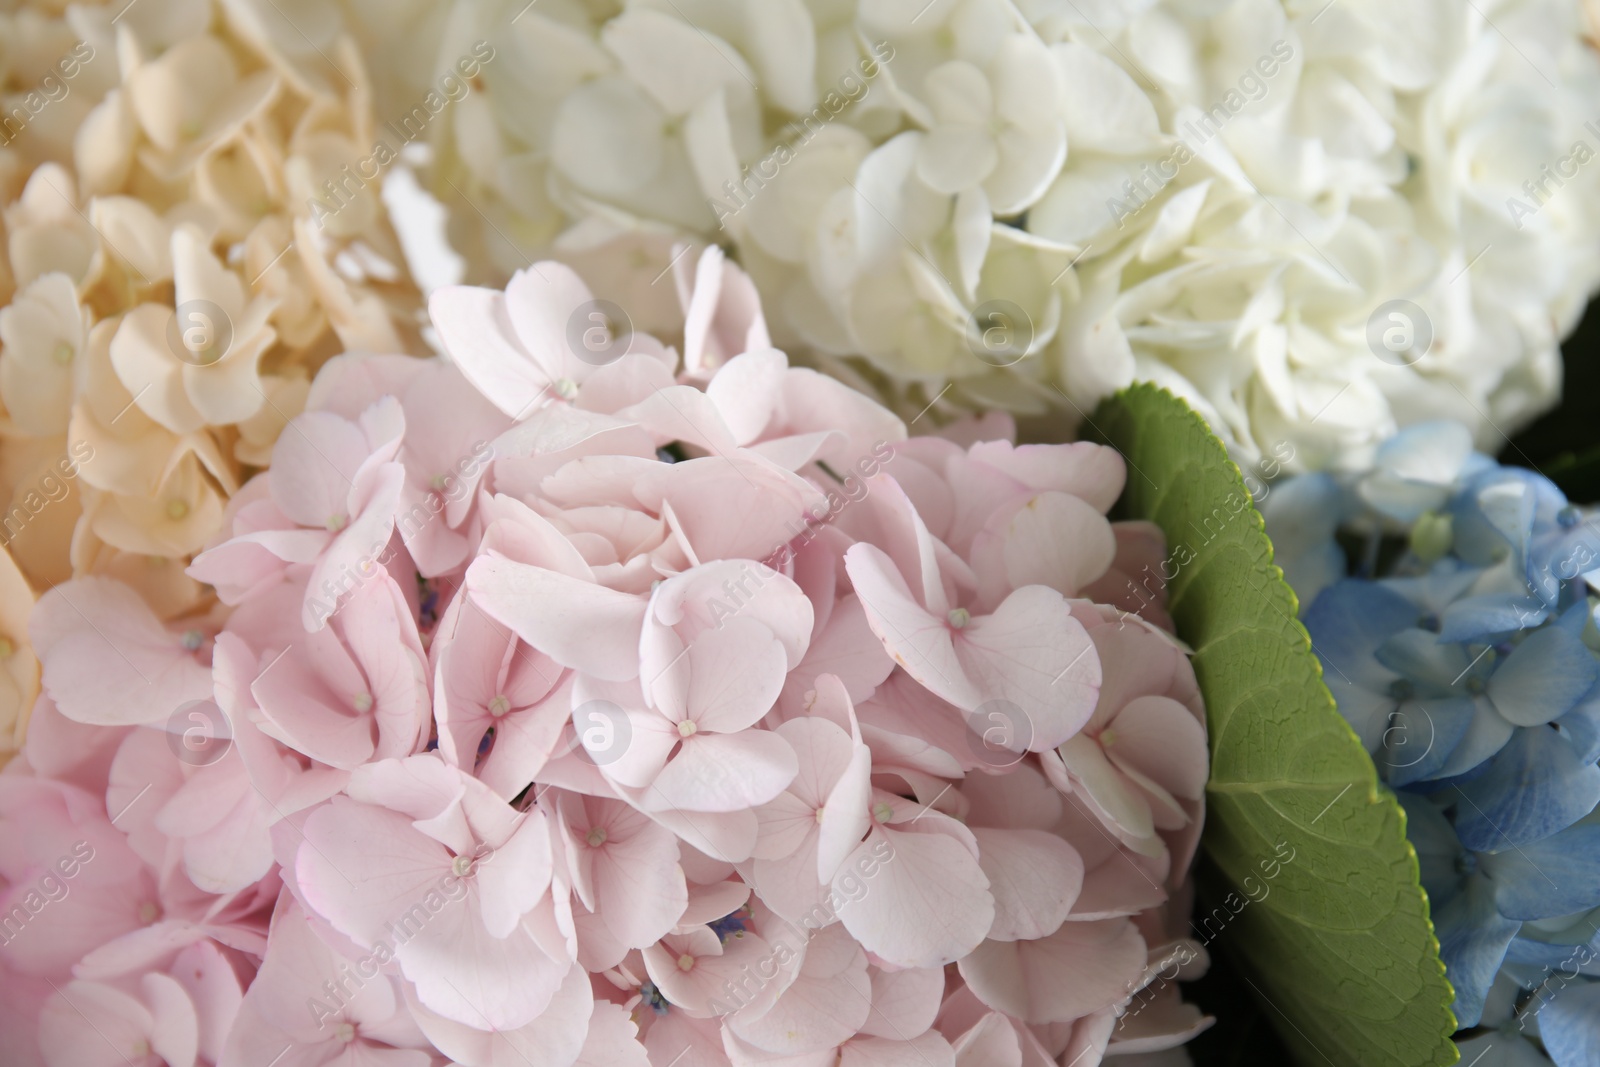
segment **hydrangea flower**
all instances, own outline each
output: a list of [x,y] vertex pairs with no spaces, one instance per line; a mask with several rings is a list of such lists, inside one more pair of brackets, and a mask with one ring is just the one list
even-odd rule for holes
[[[869,381],[907,419],[932,406],[936,418],[992,407],[1076,417],[1134,379],[1156,381],[1184,397],[1249,460],[1291,443],[1299,470],[1360,463],[1399,427],[1443,416],[1460,421],[1482,445],[1553,403],[1560,381],[1558,344],[1600,282],[1591,101],[1600,85],[1590,16],[1577,0],[1519,0],[1487,14],[1469,5],[1365,2],[1330,9],[1284,0],[1103,5],[1088,14],[1058,2],[854,0],[828,4],[770,2],[520,9],[514,2],[479,5],[463,34],[516,24],[475,94],[432,127],[434,192],[451,208],[452,233],[478,280],[503,280],[545,248],[599,284],[667,270],[676,238],[734,246],[769,308],[773,340],[790,353]],[[371,59],[420,96],[429,71],[399,48]]]
[[338,10],[297,6],[292,19],[269,3],[143,0],[133,9],[23,2],[0,14],[6,127],[0,154],[0,392],[7,457],[0,469],[6,548],[38,591],[72,578],[113,575],[134,587],[166,618],[199,608],[206,593],[183,569],[221,527],[224,505],[255,467],[266,466],[279,431],[304,405],[311,376],[340,350],[421,353],[421,304],[377,191],[383,175],[358,164],[371,157],[377,130],[363,63]]
[[[1404,805],[1455,1001],[1463,1055],[1502,1055],[1484,1062],[1588,1064],[1599,1050],[1589,983],[1600,900],[1600,640],[1595,624],[1600,528],[1541,474],[1504,467],[1473,451],[1467,429],[1450,422],[1415,425],[1378,448],[1372,469],[1348,476],[1307,475],[1274,488],[1266,511],[1286,573],[1306,581],[1303,620],[1335,701]],[[1352,551],[1354,578],[1329,574],[1345,555],[1333,541],[1338,528]]]
[[1006,416],[916,440],[891,412],[773,350],[743,271],[712,254],[692,265],[684,307],[694,364],[653,338],[559,390],[561,322],[580,290],[558,263],[533,263],[514,294],[446,293],[437,327],[455,362],[347,355],[325,365],[273,449],[273,464],[231,498],[224,530],[188,570],[215,587],[218,603],[166,620],[115,578],[80,577],[45,594],[31,620],[43,680],[25,753],[0,782],[0,978],[18,1063],[56,1067],[124,1058],[212,1067],[262,1062],[666,1067],[670,1064],[1060,1062],[1178,1049],[1211,1021],[1164,987],[1161,1007],[1120,1028],[1117,1014],[1180,956],[1202,973],[1206,954],[1175,922],[1204,818],[1205,712],[1185,650],[1166,629],[1096,599],[1094,591],[1163,547],[1149,529],[1106,520],[1126,478],[1121,457],[1104,445],[1016,445]]

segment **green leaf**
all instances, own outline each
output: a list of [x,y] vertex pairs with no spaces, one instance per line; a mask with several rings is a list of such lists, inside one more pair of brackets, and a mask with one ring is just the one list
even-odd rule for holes
[[1129,461],[1124,516],[1154,520],[1167,534],[1170,609],[1180,635],[1194,650],[1193,664],[1207,704],[1212,763],[1204,846],[1210,911],[1195,916],[1197,936],[1233,956],[1300,1064],[1414,1067],[1458,1062],[1449,988],[1401,808],[1377,780],[1374,764],[1334,704],[1286,583],[1240,471],[1198,415],[1167,391],[1141,383],[1105,401],[1090,426]]

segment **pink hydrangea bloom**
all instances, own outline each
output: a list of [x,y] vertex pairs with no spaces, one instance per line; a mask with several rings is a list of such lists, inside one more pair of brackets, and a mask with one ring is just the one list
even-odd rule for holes
[[1106,521],[1125,479],[1121,458],[1096,444],[1017,445],[1009,418],[979,418],[915,439],[890,411],[773,350],[749,277],[715,250],[680,266],[684,354],[642,334],[585,334],[593,294],[565,266],[536,263],[501,292],[460,287],[437,294],[432,311],[450,360],[344,355],[325,366],[262,473],[232,498],[226,530],[189,569],[220,601],[207,613],[165,619],[112,579],[75,580],[44,595],[32,618],[43,683],[27,748],[0,781],[0,1025],[24,1023],[16,1063],[332,1067],[698,1067],[1099,1063],[1103,1056],[1168,1050],[1208,1025],[1169,981],[1205,968],[1204,950],[1182,936],[1188,871],[1202,823],[1207,747],[1198,687],[1159,598],[1132,585],[1163,549],[1154,527]]

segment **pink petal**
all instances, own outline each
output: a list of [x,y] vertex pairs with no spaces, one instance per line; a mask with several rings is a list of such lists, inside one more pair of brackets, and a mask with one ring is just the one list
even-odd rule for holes
[[982,702],[979,693],[956,657],[952,630],[947,620],[933,616],[917,602],[890,558],[872,544],[856,543],[845,554],[847,572],[872,629],[892,658],[931,693],[962,708],[972,709]]
[[1140,790],[1107,759],[1103,749],[1098,741],[1086,735],[1079,735],[1069,739],[1059,747],[1069,773],[1085,795],[1110,823],[1132,837],[1147,838],[1154,834],[1153,814],[1148,801]]
[[411,1009],[428,1040],[453,1061],[483,1067],[520,1067],[540,1063],[571,1063],[583,1047],[591,1009],[610,1006],[594,1002],[588,977],[579,967],[571,967],[541,1014],[520,1027],[489,1027],[480,1021],[459,1020],[436,1013],[423,1004],[411,1003]]
[[63,715],[83,724],[110,726],[163,722],[188,703],[211,699],[211,669],[182,645],[182,634],[169,632],[134,590],[112,579],[86,578],[62,583],[43,595],[33,609],[30,624],[35,650],[43,666],[41,682]]
[[303,897],[312,909],[363,948],[372,948],[380,940],[392,937],[391,924],[401,920],[451,873],[452,857],[443,846],[412,829],[410,820],[400,813],[339,797],[310,814],[303,829],[304,840],[296,859],[295,875]]
[[900,1037],[924,1032],[932,1026],[944,995],[945,984],[943,971],[935,969],[909,969],[893,971],[875,967],[871,969],[872,1011],[861,1028],[861,1033],[881,1037]]
[[629,1013],[619,1006],[605,1001],[597,1001],[594,1005],[583,1047],[572,1067],[651,1067],[647,1051],[638,1038],[638,1030]]
[[332,517],[346,515],[351,484],[370,451],[366,437],[356,423],[329,412],[312,411],[293,419],[274,446],[270,480],[273,501],[283,514],[302,527],[325,528]]
[[687,811],[736,812],[766,803],[782,792],[795,777],[798,767],[794,752],[779,734],[753,728],[734,734],[698,733],[685,740],[678,753],[667,764],[649,790],[667,806]]
[[701,634],[690,647],[687,659],[690,671],[686,716],[702,729],[726,733],[742,730],[755,724],[772,708],[785,680],[786,656],[782,645],[767,627],[752,619],[731,618],[721,628]]
[[954,1050],[938,1032],[930,1031],[909,1040],[892,1040],[879,1037],[857,1038],[845,1044],[841,1050],[839,1067],[955,1067]]
[[451,360],[484,397],[488,398],[504,413],[514,419],[526,417],[541,399],[549,397],[550,376],[526,351],[516,337],[505,295],[499,291],[467,286],[447,286],[435,291],[429,299],[429,315]]
[[[970,953],[982,940],[993,922],[995,910],[987,879],[971,851],[959,839],[941,832],[905,832],[878,825],[849,857],[833,881],[839,917],[864,948],[891,964],[908,967],[940,967]],[[929,815],[930,829],[937,816]]]
[[48,1067],[124,1067],[130,1061],[136,1041],[147,1041],[156,1023],[150,1011],[135,998],[108,986],[84,981],[73,981],[61,986],[41,1011],[39,1021],[39,1045]]
[[953,1042],[958,1067],[1023,1067],[1022,1049],[1016,1034],[1006,1017],[996,1012],[989,1012]]
[[1208,773],[1206,732],[1184,705],[1163,696],[1144,696],[1127,703],[1113,721],[1115,740],[1106,751],[1119,763],[1125,762],[1178,796],[1196,800],[1203,795]]
[[720,367],[707,386],[706,391],[726,422],[737,444],[744,445],[756,440],[768,423],[779,400],[788,365],[787,356],[774,348],[737,354]]
[[479,1030],[509,1030],[528,1025],[546,1011],[572,964],[566,959],[553,959],[521,926],[505,939],[492,937],[467,901],[453,902],[445,898],[413,938],[399,945],[396,954],[404,974],[414,985],[420,1002],[437,1014]]
[[[572,343],[573,318],[592,298],[591,292],[576,272],[563,263],[546,260],[516,272],[507,284],[505,292],[506,311],[518,340],[537,366],[552,380],[564,378],[581,383],[596,366],[578,358]],[[590,321],[580,318],[582,327],[587,328]]]
[[507,938],[517,926],[523,916],[534,908],[545,894],[550,884],[552,861],[548,821],[543,811],[534,810],[524,813],[522,822],[511,837],[477,862],[476,880],[480,910],[484,927],[492,938]]
[[1083,882],[1083,862],[1071,845],[1052,833],[1040,830],[975,828],[973,832],[979,843],[979,859],[995,899],[996,917],[987,937],[999,941],[1032,940],[1052,934],[1067,918]]
[[1102,575],[1110,566],[1115,553],[1115,540],[1110,525],[1099,511],[1076,496],[1058,492],[1044,492],[1021,505],[995,533],[1001,572],[1005,590],[1032,584],[1045,585],[1069,597],[1076,596],[1082,588]]
[[[563,812],[573,812],[572,847],[587,851],[594,912],[600,915],[614,935],[628,948],[644,948],[669,932],[679,920],[687,905],[687,885],[680,864],[677,837],[618,800],[566,797],[561,800]],[[590,833],[598,827],[604,834],[597,846],[588,843]],[[585,817],[576,817],[580,806]]]
[[960,973],[974,993],[988,1006],[1030,1023],[1068,1022],[1122,1001],[1137,984],[1145,964],[1145,944],[1134,925],[1124,918],[1065,923],[1053,934],[1040,940],[1008,942],[987,941],[959,963]]
[[1094,710],[1101,679],[1100,664],[1091,640],[1061,594],[1042,586],[1025,586],[1009,594],[992,615],[975,617],[955,640],[955,655],[982,701],[1004,701],[1020,709],[1030,722],[1032,736],[1026,747],[1031,751],[1050,750],[1081,729]]
[[730,1016],[727,1027],[740,1038],[762,1050],[779,1055],[800,1055],[834,1048],[854,1036],[868,1018],[872,1007],[868,965],[864,952],[838,924],[816,931],[806,943],[800,971],[769,1010],[752,1019],[742,1012]]
[[491,617],[510,627],[520,638],[561,664],[605,680],[624,681],[637,676],[639,638],[647,603],[643,598],[621,593],[540,568],[491,557],[480,557],[468,568],[466,588]]
[[308,580],[306,599],[301,620],[307,631],[319,630],[352,590],[358,591],[386,574],[379,562],[393,534],[396,514],[404,481],[404,468],[397,463],[385,463],[375,470],[358,507],[315,565]]

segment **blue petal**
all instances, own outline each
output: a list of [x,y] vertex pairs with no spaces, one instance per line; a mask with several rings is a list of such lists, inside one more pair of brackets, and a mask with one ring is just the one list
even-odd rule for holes
[[1515,849],[1480,856],[1480,864],[1494,886],[1497,910],[1504,916],[1526,921],[1568,915],[1600,906],[1600,824],[1585,822]]
[[1477,709],[1473,699],[1461,697],[1443,700],[1407,701],[1395,711],[1384,734],[1384,751],[1373,756],[1391,786],[1397,788],[1438,776],[1461,745],[1475,719]]
[[1456,552],[1463,559],[1478,565],[1487,565],[1502,557],[1508,547],[1520,561],[1531,535],[1538,503],[1538,490],[1530,483],[1531,473],[1510,468],[1497,468],[1476,477],[1452,503],[1452,523]]
[[1570,983],[1557,992],[1539,1011],[1539,1031],[1547,1053],[1558,1067],[1593,1067],[1600,1062],[1600,982]]
[[1445,419],[1412,425],[1397,433],[1377,449],[1373,461],[1373,470],[1357,484],[1357,493],[1370,507],[1407,526],[1426,512],[1442,507],[1450,495],[1464,463],[1473,452],[1470,432],[1459,423]]
[[1474,666],[1472,657],[1462,645],[1442,640],[1431,631],[1413,627],[1400,631],[1382,643],[1374,653],[1380,663],[1420,685],[1422,696],[1444,696],[1457,686]]
[[1571,944],[1542,942],[1518,935],[1508,949],[1502,969],[1503,973],[1511,973],[1526,979],[1535,985],[1543,981],[1550,969],[1573,957],[1575,946]]
[[1570,711],[1556,722],[1556,726],[1570,739],[1576,750],[1580,762],[1591,763],[1600,760],[1600,685],[1593,689]]
[[1589,618],[1589,606],[1585,597],[1562,611],[1555,621],[1555,624],[1576,638],[1581,639],[1586,629]]
[[1313,602],[1321,590],[1342,578],[1346,572],[1345,559],[1335,540],[1335,532],[1347,509],[1343,492],[1335,480],[1326,473],[1319,472],[1289,478],[1274,485],[1261,504],[1261,509],[1274,550],[1274,557],[1303,606]]
[[1484,1033],[1457,1042],[1460,1053],[1459,1063],[1467,1067],[1550,1067],[1550,1061],[1540,1053],[1530,1040],[1512,1028],[1504,1031],[1497,1030]]
[[1587,524],[1568,528],[1557,525],[1544,532],[1536,533],[1530,548],[1525,570],[1528,588],[1544,602],[1553,606],[1563,601],[1571,603],[1575,597],[1581,599],[1581,591],[1578,587],[1580,575],[1593,569],[1600,556],[1600,539],[1593,528]]
[[1440,641],[1480,641],[1540,625],[1549,615],[1549,611],[1541,601],[1531,596],[1514,596],[1503,593],[1487,593],[1464,598],[1450,605],[1440,614]]
[[1485,767],[1483,773],[1487,773],[1486,762],[1499,753],[1511,738],[1516,728],[1501,717],[1487,698],[1479,697],[1473,700],[1474,712],[1466,731],[1444,765],[1435,775],[1439,780],[1451,779],[1476,780],[1482,774],[1472,774],[1475,768]]
[[1504,749],[1492,760],[1487,773],[1459,787],[1455,828],[1465,847],[1476,852],[1498,851],[1545,838],[1569,826],[1592,811],[1600,800],[1600,766],[1580,762],[1575,746],[1552,727],[1537,727],[1516,730]]
[[1581,640],[1559,625],[1534,632],[1514,648],[1507,659],[1495,671],[1488,684],[1488,692],[1497,709],[1508,721],[1521,726],[1541,725],[1565,714],[1600,680],[1600,667],[1594,655]]
[[1450,556],[1436,562],[1425,575],[1410,577],[1392,577],[1384,580],[1385,586],[1407,598],[1416,607],[1418,615],[1440,615],[1446,607],[1462,597],[1485,574],[1482,568],[1470,567]]
[[1303,622],[1324,665],[1324,672],[1331,689],[1337,684],[1357,684],[1376,691],[1386,690],[1396,676],[1373,660],[1374,651],[1385,640],[1416,622],[1417,611],[1405,598],[1379,583],[1348,578],[1325,589],[1305,612]]
[[1457,865],[1464,852],[1453,829],[1436,804],[1426,798],[1400,791],[1396,796],[1407,817],[1406,835],[1417,854],[1422,885],[1428,894],[1432,907],[1437,911],[1458,892],[1463,881]]
[[1483,878],[1472,878],[1463,892],[1436,912],[1435,925],[1440,944],[1440,954],[1447,968],[1447,977],[1457,993],[1452,1008],[1462,1028],[1477,1025],[1482,1012],[1485,997],[1520,923],[1500,916],[1494,907],[1492,891]]

